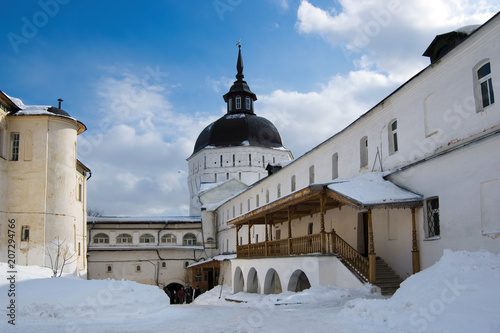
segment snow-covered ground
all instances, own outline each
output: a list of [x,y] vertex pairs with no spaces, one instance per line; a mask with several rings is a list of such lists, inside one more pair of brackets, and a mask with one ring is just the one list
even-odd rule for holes
[[[10,287],[8,268],[6,264],[0,263],[0,306],[2,310],[0,332],[241,332],[462,332],[500,332],[500,256],[485,252],[456,252],[446,251],[440,261],[433,266],[407,279],[393,297],[387,299],[379,295],[370,293],[370,286],[348,289],[329,287],[316,287],[299,293],[287,292],[278,295],[232,294],[229,287],[217,287],[199,297],[192,305],[170,305],[167,296],[157,287],[143,285],[128,281],[99,280],[88,281],[70,276],[50,279],[51,271],[41,267],[16,267],[15,298],[8,296]],[[8,324],[10,299],[15,299],[15,326]],[[241,302],[227,302],[226,298]]]

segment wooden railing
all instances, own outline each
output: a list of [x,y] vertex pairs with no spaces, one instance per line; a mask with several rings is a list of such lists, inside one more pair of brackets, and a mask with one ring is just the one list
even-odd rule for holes
[[283,240],[279,240],[269,241],[267,242],[268,246],[267,252],[268,256],[284,256],[289,255],[288,243],[288,239],[281,239]]
[[331,252],[337,254],[344,259],[346,263],[367,281],[369,277],[369,261],[364,257],[345,241],[339,236],[334,232],[330,233],[331,237]]
[[321,253],[321,234],[316,234],[314,235],[309,235],[300,237],[292,238],[292,245],[291,254],[296,255],[300,254],[304,254]]

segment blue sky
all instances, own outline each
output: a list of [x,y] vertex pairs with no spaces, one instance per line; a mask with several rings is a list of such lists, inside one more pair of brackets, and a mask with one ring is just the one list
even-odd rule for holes
[[496,1],[442,0],[339,0],[202,0],[180,1],[127,1],[40,0],[4,3],[3,7],[0,62],[1,90],[11,96],[22,99],[25,104],[56,105],[58,97],[63,99],[63,109],[87,125],[88,131],[79,136],[79,159],[92,169],[93,175],[88,184],[88,206],[110,215],[184,215],[188,214],[187,161],[200,130],[224,114],[225,107],[222,97],[235,79],[237,50],[236,44],[241,37],[245,79],[258,98],[255,107],[256,113],[271,120],[279,130],[286,146],[297,157],[342,129],[427,65],[429,61],[422,54],[435,36],[469,24],[482,24],[500,10]]

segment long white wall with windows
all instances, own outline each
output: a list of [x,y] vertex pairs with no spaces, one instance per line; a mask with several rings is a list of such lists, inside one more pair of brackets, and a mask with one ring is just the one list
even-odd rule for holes
[[[500,78],[500,17],[497,15],[438,61],[424,69],[386,98],[343,130],[275,173],[222,204],[214,211],[220,224],[220,238],[229,239],[227,222],[315,183],[325,183],[337,179],[349,179],[366,172],[379,171],[388,172],[386,178],[398,185],[424,195],[425,206],[416,210],[418,236],[423,268],[433,264],[446,248],[469,250],[487,249],[496,253],[500,253],[500,227],[498,205],[500,198],[500,156],[498,152],[499,142],[500,108],[497,102]],[[391,255],[411,248],[411,216],[407,213],[399,213],[395,210],[390,217],[374,223],[377,250]],[[307,225],[313,221],[313,229],[319,224],[318,215],[306,220],[293,221],[298,234],[308,234]],[[408,265],[395,258],[391,262],[402,277],[409,270]],[[238,232],[241,237],[248,238],[243,228]],[[399,230],[405,230],[405,237],[399,234]],[[280,237],[286,237],[286,233],[279,231]],[[343,226],[345,221],[333,222]],[[253,233],[252,243],[258,241]],[[258,240],[263,241],[262,230]],[[352,246],[356,247],[355,241],[351,240]],[[249,240],[242,239],[243,244]]]

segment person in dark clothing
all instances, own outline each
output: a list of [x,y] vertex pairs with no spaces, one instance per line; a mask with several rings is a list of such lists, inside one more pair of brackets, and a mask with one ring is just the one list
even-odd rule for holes
[[178,302],[179,304],[183,304],[184,302],[185,294],[184,287],[180,287],[182,288],[177,291]]
[[195,299],[201,294],[201,290],[200,290],[199,286],[196,286],[196,289],[194,291],[194,299]]

